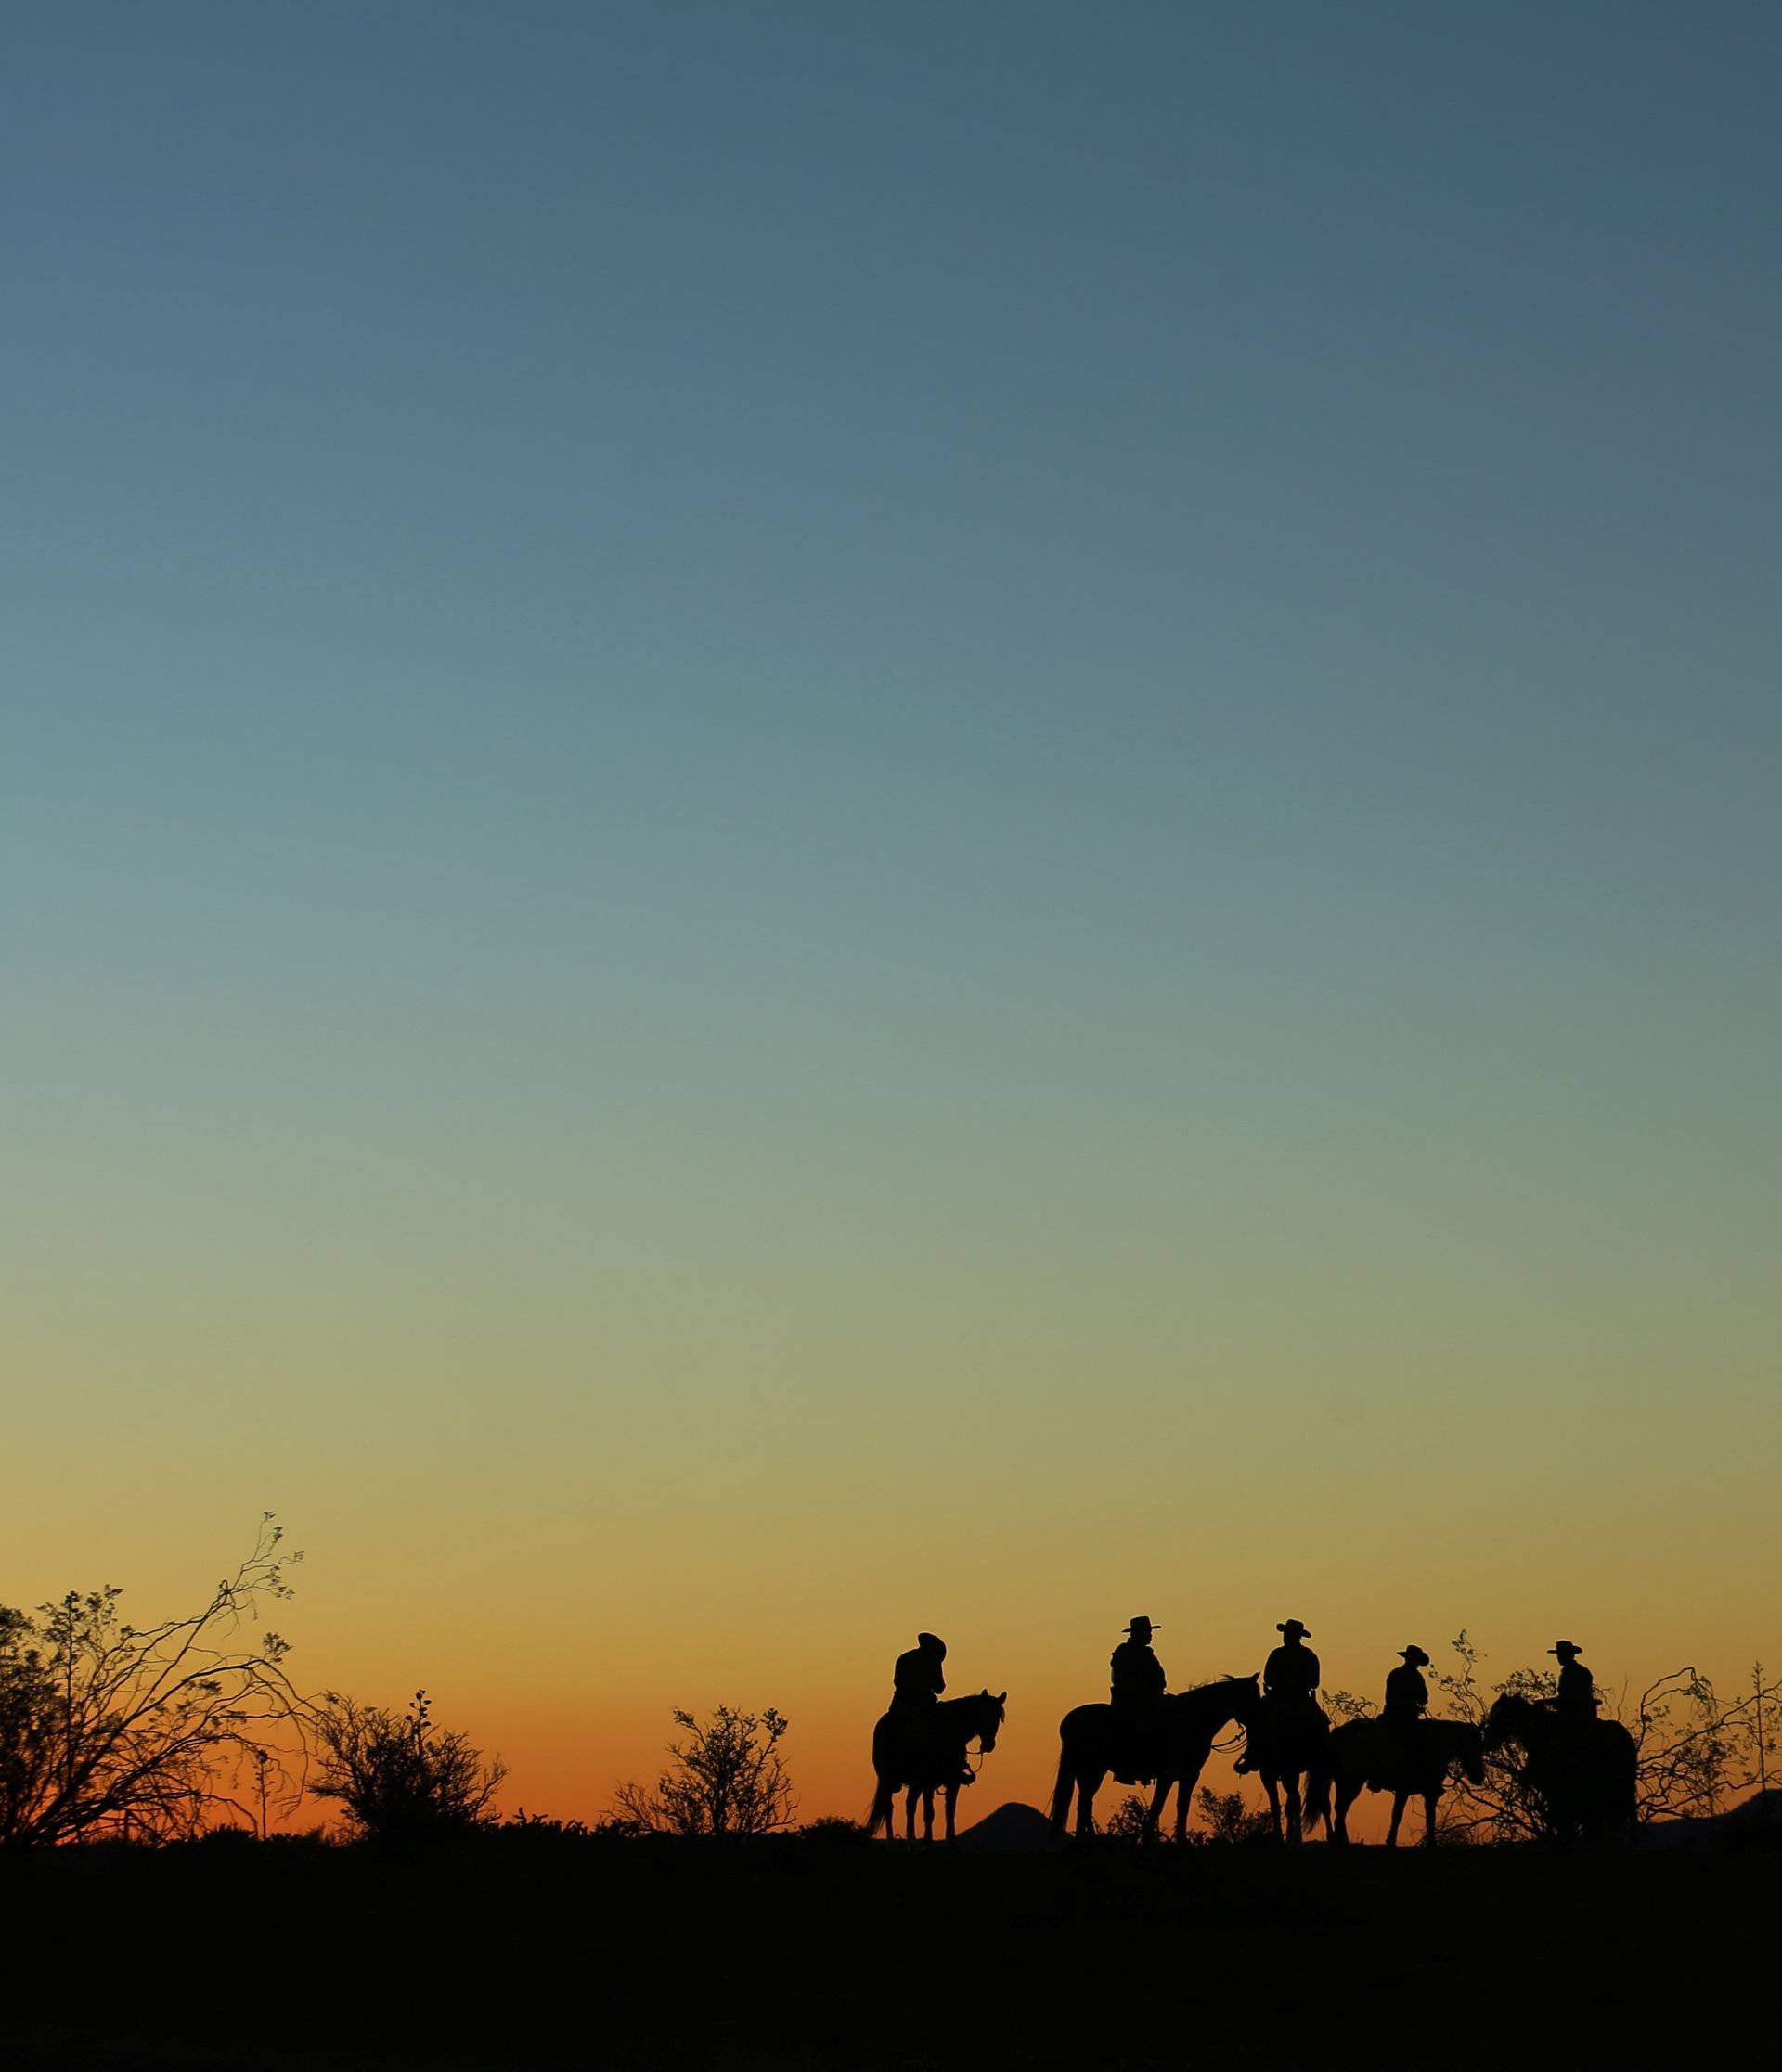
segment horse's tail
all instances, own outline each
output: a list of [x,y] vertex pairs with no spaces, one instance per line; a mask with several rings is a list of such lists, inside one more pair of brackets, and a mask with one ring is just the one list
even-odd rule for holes
[[867,1820],[868,1837],[874,1835],[883,1823],[888,1840],[895,1832],[894,1806],[899,1766],[890,1716],[885,1714],[874,1725],[872,1745],[872,1757],[877,1784]]
[[1050,1808],[1050,1823],[1054,1834],[1063,1834],[1068,1818],[1074,1784],[1068,1748],[1063,1745],[1061,1736],[1061,1752],[1057,1775]]
[[876,1834],[882,1823],[889,1839],[894,1830],[894,1819],[895,1782],[882,1773],[868,1814],[866,1825],[869,1838]]
[[1308,1825],[1323,1821],[1327,1840],[1333,1832],[1331,1805],[1334,1767],[1328,1746],[1328,1736],[1321,1737],[1322,1744],[1311,1757],[1306,1776],[1305,1794],[1305,1817]]

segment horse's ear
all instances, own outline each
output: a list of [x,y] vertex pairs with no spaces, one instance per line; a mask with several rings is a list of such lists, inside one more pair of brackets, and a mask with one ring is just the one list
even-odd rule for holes
[[1000,1693],[997,1701],[999,1705],[1005,1705],[1007,1694],[1006,1689],[1001,1695]]

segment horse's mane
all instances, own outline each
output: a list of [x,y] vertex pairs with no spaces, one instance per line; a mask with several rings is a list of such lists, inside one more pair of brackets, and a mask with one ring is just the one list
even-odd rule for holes
[[1255,1683],[1256,1678],[1253,1673],[1247,1676],[1220,1675],[1188,1685],[1167,1694],[1173,1697],[1182,1697],[1210,1691],[1224,1691],[1234,1685]]

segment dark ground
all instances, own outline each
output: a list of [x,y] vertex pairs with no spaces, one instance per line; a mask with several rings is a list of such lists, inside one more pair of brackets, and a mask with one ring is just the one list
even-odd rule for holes
[[1124,1847],[1101,1842],[1051,1856],[971,1856],[817,1834],[718,1847],[507,1832],[432,1857],[245,1839],[163,1850],[80,1848],[0,1862],[0,1914],[8,1987],[0,2009],[0,2064],[9,2072],[166,2067],[716,2067],[729,2072],[956,2066],[1473,2066],[1503,2059],[1643,2066],[1725,2051],[1736,2030],[1767,2015],[1782,1873],[1777,1853],[1305,1850]]

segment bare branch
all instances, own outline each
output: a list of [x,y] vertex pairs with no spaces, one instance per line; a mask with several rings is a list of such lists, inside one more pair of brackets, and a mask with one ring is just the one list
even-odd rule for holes
[[704,1726],[691,1714],[676,1708],[671,1716],[688,1738],[668,1747],[671,1765],[651,1788],[626,1782],[615,1791],[615,1806],[626,1821],[649,1832],[718,1836],[761,1834],[791,1825],[796,1809],[791,1781],[778,1748],[790,1722],[769,1705],[759,1716],[720,1705]]
[[267,1513],[248,1556],[198,1613],[139,1630],[120,1621],[115,1586],[69,1593],[32,1615],[0,1607],[0,1845],[27,1846],[119,1834],[149,1840],[192,1832],[225,1797],[228,1772],[246,1750],[269,1745],[268,1735],[296,1726],[303,1704],[281,1667],[287,1644],[271,1633],[256,1647],[237,1643],[244,1620],[261,1598],[291,1595],[281,1572],[300,1556],[279,1552],[281,1531]]

